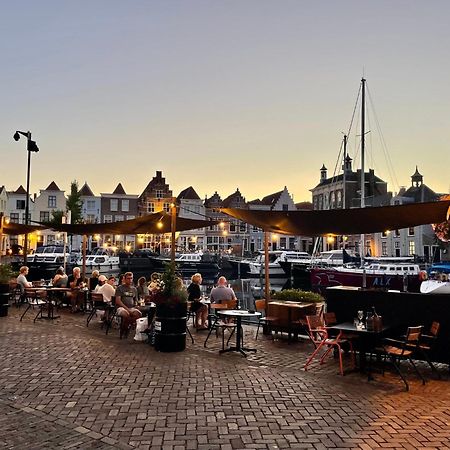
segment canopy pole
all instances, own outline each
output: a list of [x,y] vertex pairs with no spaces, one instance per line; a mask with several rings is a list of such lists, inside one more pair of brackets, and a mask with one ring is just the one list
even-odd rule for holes
[[0,212],[0,264],[3,254],[3,238],[4,220],[4,213]]
[[176,243],[175,245],[176,225],[176,219],[177,209],[176,204],[174,201],[171,206],[171,264],[175,263]]
[[264,256],[265,272],[265,306],[266,312],[268,309],[268,303],[270,300],[270,291],[269,268],[269,233],[268,231],[264,231],[264,252],[265,258]]
[[86,257],[87,239],[87,235],[84,234],[83,236],[82,247],[82,276],[83,282],[86,278]]

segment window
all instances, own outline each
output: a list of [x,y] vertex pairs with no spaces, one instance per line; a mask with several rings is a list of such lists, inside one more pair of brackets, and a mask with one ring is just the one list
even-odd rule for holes
[[342,208],[343,204],[342,206],[342,193],[343,192],[339,191],[337,193],[337,206],[338,208]]
[[124,216],[122,215],[115,215],[115,222],[122,221],[124,220]]
[[296,238],[292,237],[290,237],[289,240],[289,248],[290,250],[294,250],[295,248],[295,244]]
[[285,249],[286,249],[286,245],[287,241],[286,237],[280,237],[280,248]]
[[124,212],[128,212],[129,210],[129,201],[127,198],[126,200],[122,200],[121,205],[123,213]]
[[168,213],[170,212],[170,203],[164,203],[163,206],[163,210]]
[[387,256],[387,245],[386,241],[383,241],[382,244],[382,256]]
[[51,208],[56,208],[56,196],[52,195],[49,195],[48,198],[48,207]]
[[130,220],[135,218],[135,215],[127,215],[126,218],[126,220]]
[[414,255],[415,253],[415,243],[414,241],[410,241],[409,244],[409,255]]
[[246,223],[241,222],[240,225],[239,229],[241,233],[242,232],[246,232],[247,230],[247,228]]
[[330,209],[334,209],[336,205],[335,193],[333,192],[332,191],[330,198]]
[[95,214],[87,214],[86,219],[87,223],[94,223],[96,222],[96,218]]
[[41,211],[40,214],[40,222],[49,222],[50,218],[50,213],[47,211]]
[[155,211],[155,204],[153,202],[149,202],[148,207],[148,212],[150,213],[154,213]]
[[163,190],[156,190],[155,193],[156,198],[163,198]]
[[236,232],[236,224],[234,222],[230,222],[229,226],[230,232]]
[[259,232],[260,230],[258,227],[253,225],[252,227],[252,231],[255,232]]
[[111,223],[112,221],[112,215],[104,215],[104,219],[103,222],[106,223]]
[[95,208],[95,201],[93,200],[87,200],[86,205],[87,210],[94,210]]
[[55,235],[47,235],[47,245],[50,245],[55,244]]
[[388,236],[389,232],[385,231],[384,230],[381,234],[382,239],[383,238],[386,238]]
[[397,229],[396,229],[394,234],[396,238],[397,237],[400,237],[400,231]]
[[13,223],[19,223],[19,213],[11,213],[10,216],[10,221]]
[[[22,223],[24,223],[25,225],[26,221],[26,215],[24,212],[22,215]],[[31,221],[31,213],[29,213],[28,216],[28,223],[32,222]]]
[[282,206],[282,210],[284,211],[288,211],[289,209],[289,205],[287,204],[283,204]]
[[110,202],[110,210],[113,211],[118,211],[118,199],[111,199]]
[[26,207],[26,201],[24,200],[16,200],[16,209],[21,210],[25,209]]
[[394,244],[394,248],[399,249],[400,249],[400,243],[399,241],[395,241]]
[[415,235],[414,228],[415,227],[409,227],[408,230],[408,236],[413,236]]

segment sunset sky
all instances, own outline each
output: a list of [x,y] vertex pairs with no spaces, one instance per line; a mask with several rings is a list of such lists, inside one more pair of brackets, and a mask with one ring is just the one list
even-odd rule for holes
[[[438,192],[450,192],[450,30],[448,26],[449,1],[292,1],[238,0],[218,1],[28,0],[2,3],[0,18],[0,147],[1,161],[0,182],[10,191],[26,183],[26,140],[13,141],[14,130],[31,130],[41,152],[32,155],[31,192],[37,192],[54,180],[62,190],[70,191],[70,180],[87,181],[95,193],[111,192],[120,181],[128,193],[140,194],[157,170],[162,170],[175,195],[191,184],[202,198],[217,191],[224,197],[239,188],[248,201],[288,187],[296,202],[312,199],[309,190],[318,183],[322,163],[333,173],[341,146],[342,132],[348,130],[362,75],[366,77],[372,105],[368,104],[367,164],[396,191],[403,185],[408,186],[417,164],[426,184]],[[358,165],[359,120],[356,116],[348,150]]]

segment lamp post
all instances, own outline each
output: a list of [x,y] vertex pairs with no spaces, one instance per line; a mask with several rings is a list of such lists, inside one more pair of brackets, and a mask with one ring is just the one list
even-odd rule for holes
[[[16,142],[20,139],[20,135],[27,137],[27,150],[28,154],[27,169],[26,195],[25,218],[25,225],[29,225],[29,190],[30,174],[31,152],[38,152],[39,149],[35,141],[31,140],[31,132],[29,131],[25,132],[21,131],[16,131],[13,137]],[[28,241],[28,234],[25,234],[24,247],[23,251],[24,253],[24,264],[27,265]]]

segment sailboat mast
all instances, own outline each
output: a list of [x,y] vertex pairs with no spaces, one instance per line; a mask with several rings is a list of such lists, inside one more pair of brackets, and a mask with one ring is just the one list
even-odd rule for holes
[[[363,77],[361,80],[361,118],[361,184],[360,188],[361,196],[361,202],[360,207],[363,208],[365,207],[365,83],[366,81]],[[361,267],[363,264],[363,260],[365,253],[365,235],[361,233]]]
[[344,210],[346,207],[346,168],[347,148],[347,135],[344,134],[343,147],[344,147],[343,166],[344,171],[343,172],[343,196],[342,194],[343,202],[342,206]]

